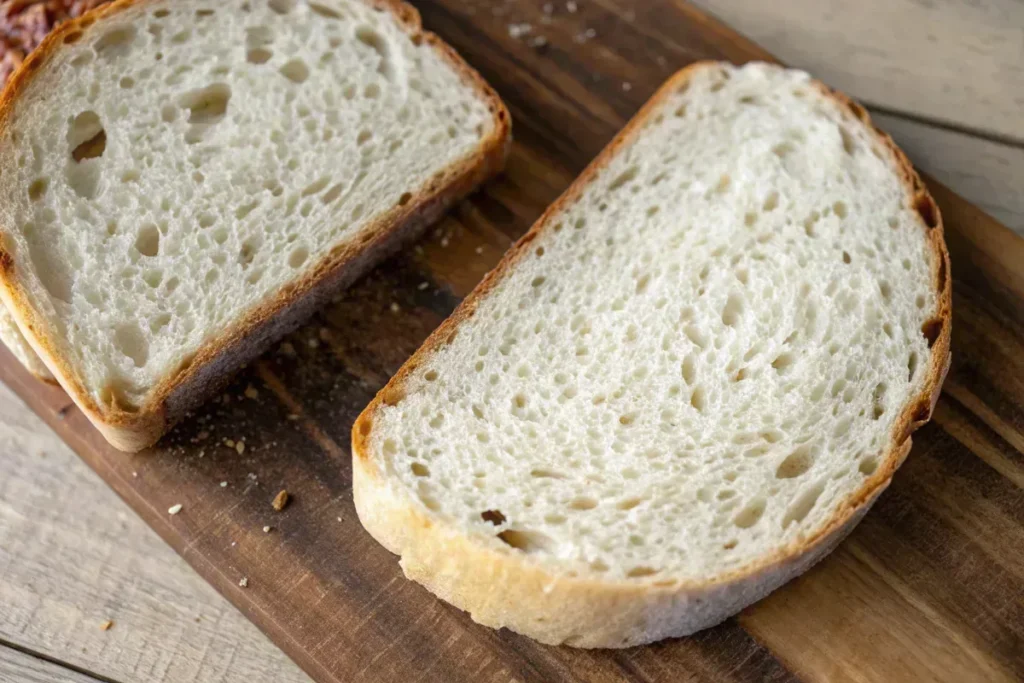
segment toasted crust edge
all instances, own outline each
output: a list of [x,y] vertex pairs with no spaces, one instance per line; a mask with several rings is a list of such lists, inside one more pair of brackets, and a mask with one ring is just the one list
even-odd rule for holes
[[[193,358],[159,382],[150,393],[147,402],[137,409],[116,404],[100,405],[90,396],[72,364],[61,351],[62,341],[49,334],[47,322],[35,312],[17,278],[15,258],[0,246],[0,296],[31,346],[74,401],[111,445],[120,450],[134,453],[153,444],[188,411],[229,380],[239,366],[252,359],[308,317],[335,292],[351,283],[442,215],[445,210],[502,170],[511,142],[511,118],[503,102],[483,78],[437,35],[423,30],[418,10],[400,0],[359,0],[379,10],[391,12],[414,42],[424,41],[435,50],[488,105],[494,124],[492,132],[472,153],[442,170],[414,192],[411,200],[403,206],[397,206],[368,225],[346,245],[342,245],[214,339],[204,345]],[[117,0],[61,25],[49,34],[12,77],[0,97],[0,130],[5,126],[13,103],[43,64],[59,49],[66,34],[85,29],[134,5],[150,4],[154,0]]]
[[408,494],[389,483],[368,443],[380,405],[401,398],[408,375],[457,331],[459,324],[473,315],[478,304],[512,268],[556,213],[572,202],[640,128],[662,99],[701,69],[716,68],[721,62],[703,61],[692,64],[673,75],[521,239],[377,395],[354,423],[352,437],[354,498],[359,519],[374,538],[399,556],[405,574],[448,602],[469,612],[474,621],[496,628],[506,627],[542,642],[590,648],[627,647],[685,635],[715,625],[794,578],[825,556],[853,529],[888,484],[911,448],[910,434],[929,420],[950,363],[952,293],[949,260],[940,212],[907,158],[887,134],[874,127],[862,106],[817,81],[812,82],[864,124],[889,151],[908,198],[917,209],[933,255],[933,279],[938,302],[932,318],[938,326],[932,345],[931,363],[921,392],[907,402],[894,424],[889,449],[881,455],[881,466],[838,508],[831,521],[812,536],[797,540],[771,555],[708,582],[679,582],[661,587],[655,582],[608,581],[555,575],[518,550],[490,548],[429,517],[409,501]]

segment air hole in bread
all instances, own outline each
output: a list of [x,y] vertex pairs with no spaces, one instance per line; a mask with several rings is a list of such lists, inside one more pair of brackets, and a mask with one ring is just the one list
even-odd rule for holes
[[637,177],[639,170],[637,166],[632,166],[618,176],[609,184],[608,189],[609,192],[614,191],[622,187],[632,181]]
[[568,507],[573,510],[582,511],[592,510],[597,507],[598,503],[595,499],[585,496],[580,497],[576,497],[569,502]]
[[293,58],[283,65],[280,69],[280,73],[289,80],[297,84],[304,83],[308,78],[310,74],[309,68],[303,60],[299,58]]
[[860,473],[867,476],[873,474],[877,468],[878,462],[877,458],[874,456],[865,456],[859,461],[858,469]]
[[943,325],[943,320],[940,318],[931,318],[922,325],[922,334],[926,339],[930,349],[935,343],[942,331]]
[[658,570],[648,566],[637,566],[629,570],[626,575],[629,578],[639,578],[648,577],[657,574]]
[[699,413],[703,413],[706,406],[706,396],[705,391],[702,387],[698,386],[692,390],[690,400],[691,406]]
[[912,382],[916,374],[918,363],[918,355],[915,350],[909,354],[907,363],[908,371],[908,381]]
[[288,258],[288,263],[291,268],[299,268],[305,263],[309,256],[309,248],[303,245],[295,248],[290,254]]
[[554,547],[554,542],[552,538],[540,532],[514,529],[507,529],[496,536],[505,543],[513,548],[520,550],[528,554],[549,552]]
[[231,96],[231,89],[226,83],[215,83],[206,87],[189,91],[181,95],[178,101],[181,107],[189,109],[188,123],[195,125],[213,125],[224,118]]
[[846,204],[842,201],[836,201],[832,206],[832,210],[838,218],[843,219],[847,217],[848,213],[848,209]]
[[778,207],[779,199],[779,194],[775,191],[771,191],[766,197],[761,208],[765,211],[771,211]]
[[410,469],[414,476],[421,477],[429,477],[430,473],[429,468],[425,465],[418,462],[414,462],[410,464]]
[[312,12],[322,17],[329,19],[342,19],[342,14],[335,9],[319,3],[310,1],[308,5]]
[[101,38],[96,41],[93,47],[97,55],[107,58],[118,57],[127,54],[136,35],[136,28],[129,26],[124,26],[113,29],[104,34]]
[[496,526],[500,526],[506,522],[506,518],[500,510],[494,509],[492,510],[487,510],[481,513],[481,518],[485,521],[490,523]]
[[355,32],[355,37],[360,43],[376,52],[378,58],[377,71],[390,81],[394,78],[394,66],[392,63],[390,46],[386,38],[377,31],[371,27],[363,25],[357,28]]
[[788,528],[793,523],[799,523],[810,513],[820,496],[824,490],[824,482],[818,482],[813,485],[798,495],[796,499],[789,506],[782,520],[782,529]]
[[932,198],[926,193],[921,193],[916,196],[914,200],[914,208],[918,213],[928,228],[935,228],[938,223],[938,210]]
[[773,361],[771,365],[779,374],[784,374],[795,362],[795,356],[787,351],[778,355]]
[[148,361],[149,353],[149,342],[136,322],[117,326],[113,339],[115,347],[121,354],[131,359],[136,367],[144,367]]
[[188,41],[191,36],[191,29],[186,29],[177,33],[171,37],[170,42],[177,44],[182,44]]
[[260,65],[269,61],[273,57],[273,52],[269,49],[262,47],[254,47],[247,52],[246,60],[250,63]]
[[857,145],[853,137],[841,124],[837,126],[840,137],[843,150],[847,155],[854,156],[857,150]]
[[744,308],[744,303],[742,298],[736,294],[730,294],[722,311],[721,317],[724,324],[731,327],[736,325],[740,321]]
[[159,254],[161,234],[156,225],[152,224],[146,224],[140,228],[137,234],[134,246],[137,252],[143,256],[153,258]]
[[28,186],[28,196],[30,200],[34,202],[39,200],[46,193],[49,183],[48,178],[37,178]]
[[782,460],[776,468],[775,477],[779,479],[788,479],[800,477],[808,471],[813,465],[813,455],[811,447],[805,444],[797,448]]
[[293,10],[297,4],[297,0],[268,0],[268,5],[275,13],[282,15],[287,14]]

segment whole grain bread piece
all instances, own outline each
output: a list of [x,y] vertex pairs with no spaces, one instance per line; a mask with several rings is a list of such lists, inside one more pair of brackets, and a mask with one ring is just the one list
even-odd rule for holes
[[27,59],[9,83],[0,102],[0,165],[6,181],[0,192],[0,295],[28,342],[80,408],[116,448],[135,452],[155,442],[175,422],[229,378],[233,371],[297,325],[327,299],[439,217],[445,209],[502,168],[510,139],[510,117],[497,95],[449,46],[423,28],[413,7],[394,0],[185,0],[119,0],[59,26]]
[[757,62],[743,67],[701,61],[672,77],[372,401],[353,427],[353,493],[360,520],[373,537],[399,557],[404,574],[491,628],[505,627],[549,644],[616,649],[689,634],[718,623],[802,573],[832,550],[866,513],[910,451],[912,433],[929,419],[950,361],[951,288],[941,215],[905,156],[856,103],[799,72]]

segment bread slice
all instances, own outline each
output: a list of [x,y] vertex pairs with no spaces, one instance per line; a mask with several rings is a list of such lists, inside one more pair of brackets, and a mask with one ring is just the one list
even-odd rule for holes
[[353,430],[354,497],[360,520],[371,534],[400,558],[405,574],[490,627],[506,627],[546,643],[588,647],[625,647],[685,634],[716,624],[808,568],[838,543],[884,489],[910,448],[910,433],[928,419],[949,361],[950,315],[949,266],[939,211],[904,156],[857,105],[798,71],[762,64],[699,63],[674,76],[389,383],[359,418]]
[[390,0],[121,0],[60,27],[37,49],[11,81],[0,104],[0,220],[3,251],[0,293],[29,342],[73,398],[115,447],[133,452],[150,444],[233,370],[299,322],[317,303],[361,273],[503,165],[510,119],[497,96],[448,46],[422,28],[412,7]]
[[16,323],[4,305],[0,302],[0,342],[9,349],[15,358],[27,369],[38,378],[51,383],[56,381],[52,375],[26,341]]

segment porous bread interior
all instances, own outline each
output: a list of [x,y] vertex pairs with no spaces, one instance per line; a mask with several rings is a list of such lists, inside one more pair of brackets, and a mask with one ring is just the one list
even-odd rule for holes
[[479,91],[430,42],[411,39],[394,14],[355,0],[251,0],[167,2],[142,2],[116,12],[89,29],[70,34],[14,102],[0,144],[0,220],[33,312],[46,321],[48,336],[60,340],[59,353],[98,405],[143,406],[152,389],[194,355],[200,347],[289,284],[306,276],[333,249],[356,242],[360,232],[388,211],[409,201],[436,173],[471,155],[493,131],[494,119]]
[[495,548],[514,546],[555,574],[644,582],[705,581],[752,564],[822,530],[893,449],[892,436],[902,409],[923,391],[932,354],[922,329],[937,309],[934,255],[892,153],[874,134],[801,72],[758,65],[697,69],[678,91],[666,96],[581,193],[551,216],[524,253],[457,327],[455,337],[426,353],[395,399],[379,405],[366,443],[393,490],[426,516]]

